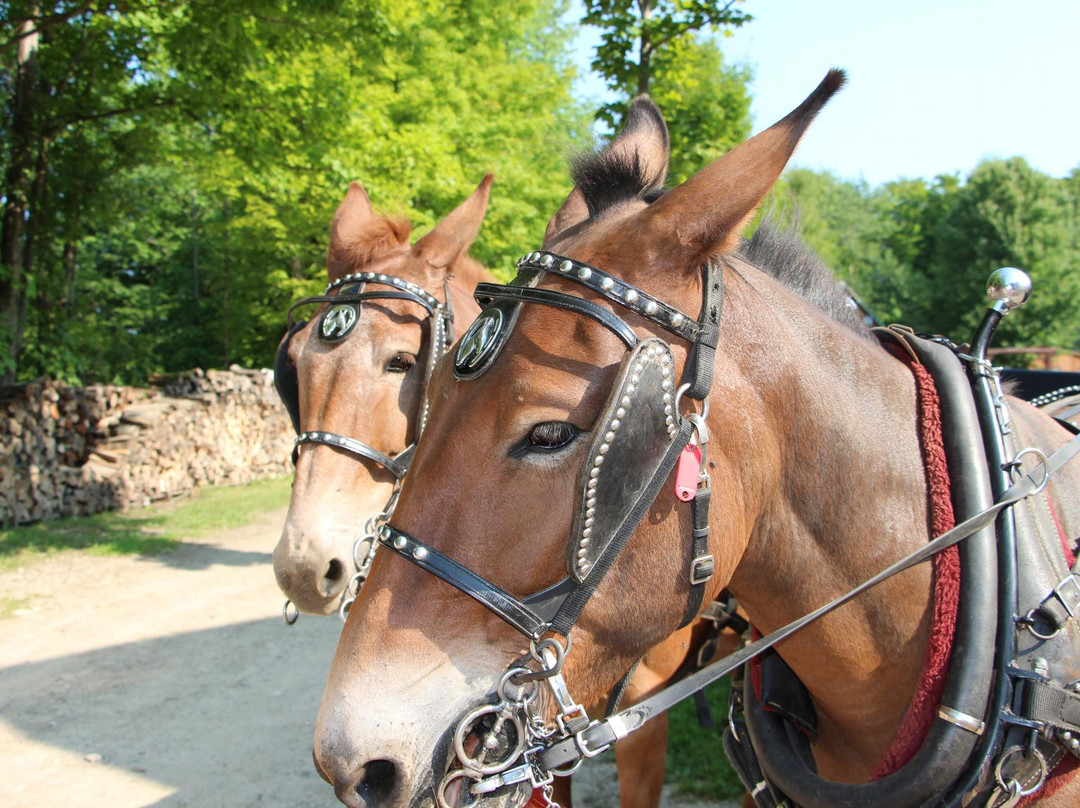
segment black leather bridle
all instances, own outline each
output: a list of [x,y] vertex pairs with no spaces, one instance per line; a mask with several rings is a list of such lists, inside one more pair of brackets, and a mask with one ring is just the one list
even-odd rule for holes
[[[424,308],[429,330],[429,350],[425,365],[424,385],[425,390],[436,362],[454,342],[453,313],[449,286],[444,286],[445,302],[441,302],[421,287],[407,280],[383,273],[363,272],[346,275],[328,284],[322,294],[305,298],[294,303],[287,313],[288,335],[278,348],[275,359],[275,386],[288,412],[297,435],[294,441],[292,460],[296,464],[301,446],[305,444],[323,444],[341,449],[355,456],[373,461],[389,471],[399,480],[406,474],[416,442],[392,457],[357,439],[322,430],[301,431],[297,369],[288,356],[289,346],[294,335],[309,323],[293,319],[295,310],[303,306],[327,304],[327,308],[317,317],[318,337],[327,342],[340,342],[348,337],[359,317],[361,303],[374,300],[405,300]],[[416,437],[422,432],[427,420],[427,397],[424,393],[418,419]],[[362,292],[367,284],[375,284],[389,288]]]
[[[569,279],[690,343],[692,347],[678,392],[702,402],[710,390],[722,303],[722,265],[710,263],[703,268],[703,301],[700,319],[694,319],[632,285],[591,266],[545,251],[535,251],[519,260],[517,278],[509,285],[480,283],[474,295],[486,307],[461,340],[455,358],[455,374],[464,381],[482,374],[496,359],[511,332],[522,303],[530,303],[554,307],[589,317],[613,332],[639,361],[634,367],[662,355],[660,346],[669,351],[665,342],[654,338],[642,341],[616,312],[577,295],[537,286],[548,275]],[[678,411],[678,397],[673,382],[663,390],[671,399],[664,427],[665,439],[654,456],[638,458],[653,471],[624,499],[625,507],[617,513],[604,515],[613,520],[606,543],[586,565],[569,565],[568,576],[556,584],[521,600],[414,536],[387,523],[378,529],[380,543],[478,601],[521,633],[535,641],[551,632],[566,636],[670,474],[697,426]],[[712,559],[707,554],[707,524],[695,517],[695,535],[687,623],[700,608],[704,585],[712,576]],[[587,462],[580,485],[587,506],[593,469]],[[707,519],[708,490],[694,500]],[[624,362],[624,388],[639,384]],[[617,402],[613,402],[613,418],[618,419]]]

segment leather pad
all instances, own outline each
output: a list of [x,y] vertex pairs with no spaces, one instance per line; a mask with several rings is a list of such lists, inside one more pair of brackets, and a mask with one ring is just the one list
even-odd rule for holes
[[598,420],[578,482],[580,498],[573,520],[567,556],[568,571],[575,581],[583,581],[611,542],[625,517],[651,480],[676,432],[674,413],[675,386],[675,368],[670,346],[660,339],[650,338],[638,344],[625,358],[608,401]]

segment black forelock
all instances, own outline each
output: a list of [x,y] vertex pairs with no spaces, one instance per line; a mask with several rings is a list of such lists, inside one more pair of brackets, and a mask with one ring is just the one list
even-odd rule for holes
[[582,193],[591,218],[595,218],[608,209],[628,200],[639,199],[652,202],[663,190],[655,179],[650,180],[648,168],[636,151],[630,153],[607,151],[579,155],[571,160],[571,175],[575,184]]

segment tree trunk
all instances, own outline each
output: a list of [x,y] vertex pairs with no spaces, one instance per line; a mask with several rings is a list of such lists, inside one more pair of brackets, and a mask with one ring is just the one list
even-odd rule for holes
[[638,0],[638,4],[641,15],[641,33],[639,43],[639,52],[637,94],[639,95],[648,93],[650,80],[652,44],[648,27],[648,23],[652,13],[653,5],[653,0]]
[[[14,381],[21,352],[25,317],[25,294],[26,276],[29,269],[25,247],[27,213],[33,180],[35,158],[34,147],[38,139],[35,109],[38,69],[38,34],[33,31],[35,21],[31,18],[20,22],[15,84],[9,133],[11,140],[10,160],[4,180],[3,195],[5,199],[0,235],[0,331],[8,341],[5,356],[0,356],[0,381],[7,383]],[[36,5],[31,8],[31,14],[37,16],[38,10]]]

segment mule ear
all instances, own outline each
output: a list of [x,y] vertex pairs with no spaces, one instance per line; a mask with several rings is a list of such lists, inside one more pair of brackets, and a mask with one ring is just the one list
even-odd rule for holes
[[[643,195],[660,190],[666,178],[670,151],[670,143],[667,127],[659,108],[647,95],[638,95],[631,103],[623,126],[616,138],[598,155],[585,157],[578,165],[598,165],[633,164],[638,166],[645,187],[639,192]],[[585,221],[595,212],[588,201],[597,197],[589,186],[583,187],[580,181],[581,172],[575,168],[574,172],[580,182],[567,197],[562,206],[548,224],[544,238],[544,246],[567,234],[568,230]]]
[[473,193],[413,246],[413,252],[433,268],[448,268],[469,248],[476,236],[483,221],[488,203],[493,174],[488,173]]
[[738,146],[653,203],[634,218],[634,227],[644,227],[654,241],[661,239],[667,251],[677,253],[687,263],[734,251],[738,246],[742,231],[752,218],[758,206],[778,179],[804,133],[822,107],[846,82],[843,70],[833,69],[802,104],[779,122]]
[[335,272],[347,271],[352,262],[350,246],[360,240],[365,230],[376,217],[373,207],[366,192],[359,182],[354,181],[350,184],[345,198],[339,206],[330,225],[327,261],[328,271],[331,277],[335,277]]

